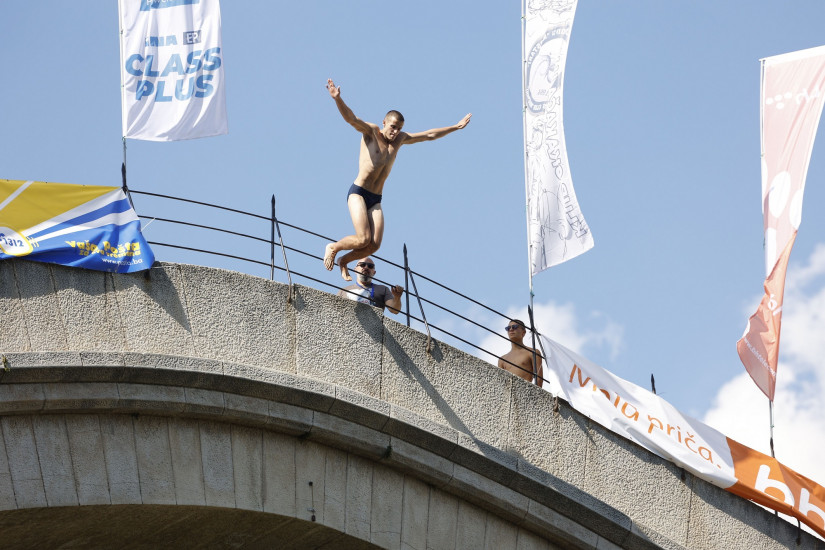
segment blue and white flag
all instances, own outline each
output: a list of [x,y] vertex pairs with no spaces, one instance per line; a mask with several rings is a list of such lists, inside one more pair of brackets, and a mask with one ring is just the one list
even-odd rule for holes
[[565,65],[577,0],[523,0],[523,61],[524,136],[528,231],[531,275],[568,260],[594,247],[593,237],[581,211],[573,188],[565,141],[563,122],[563,90]]
[[155,141],[174,141],[226,134],[228,130],[225,100],[224,67],[221,38],[220,0],[119,0],[119,15],[121,31],[122,129],[124,137]]
[[111,187],[0,179],[0,260],[21,257],[31,260],[110,272],[124,273],[150,269],[155,257],[140,231],[140,222],[122,189],[118,187]]

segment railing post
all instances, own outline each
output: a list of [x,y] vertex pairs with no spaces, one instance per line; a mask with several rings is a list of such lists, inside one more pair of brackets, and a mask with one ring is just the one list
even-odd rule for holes
[[273,193],[271,200],[271,237],[270,242],[271,246],[270,265],[270,280],[274,281],[274,264],[275,244],[274,240],[275,236],[275,197]]
[[532,349],[533,353],[532,364],[533,377],[534,383],[538,385],[539,381],[538,378],[537,361],[536,338],[536,333],[532,306],[528,306],[528,312],[532,337]]
[[[283,256],[284,262],[289,284],[287,302],[292,304],[293,294],[293,285],[283,242],[275,210],[275,197],[273,193],[272,198],[272,219],[274,228],[277,230],[279,240]],[[274,235],[272,239],[274,243]],[[274,265],[274,258],[273,260],[273,267]]]
[[406,314],[407,326],[410,327],[410,304],[409,281],[409,268],[406,243],[404,243],[403,248],[404,263],[405,279],[406,303]]
[[422,317],[428,337],[426,348],[426,352],[429,354],[431,351],[431,345],[432,339],[428,323],[423,309],[423,305],[421,301],[413,275],[412,271],[408,267],[406,252],[406,246],[404,247],[405,255],[405,264],[407,267],[407,271],[414,290],[418,302]]

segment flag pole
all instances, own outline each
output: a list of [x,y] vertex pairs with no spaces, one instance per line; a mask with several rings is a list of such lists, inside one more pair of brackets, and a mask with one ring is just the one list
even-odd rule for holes
[[528,155],[527,148],[526,111],[527,107],[525,99],[527,61],[524,54],[526,17],[525,12],[525,0],[521,1],[521,29],[522,89],[521,91],[522,97],[523,136],[524,158],[525,190],[525,208],[526,230],[528,245],[527,249],[528,257],[529,304],[528,309],[531,333],[532,334],[533,362],[532,366],[534,383],[539,384],[538,376],[536,352],[536,332],[533,317],[534,296],[533,283],[532,256],[532,240],[530,234],[530,198],[527,186],[527,175]]
[[529,211],[530,199],[527,187],[527,175],[528,155],[526,143],[527,136],[526,131],[526,110],[527,108],[525,100],[526,72],[526,60],[524,54],[525,28],[526,24],[525,7],[525,0],[521,1],[521,27],[522,87],[521,91],[522,99],[523,137],[523,141],[524,155],[523,159],[525,179],[525,217],[527,230],[528,250],[528,273],[529,303],[531,310],[533,305],[533,289],[532,266],[532,241],[530,237],[530,209]]

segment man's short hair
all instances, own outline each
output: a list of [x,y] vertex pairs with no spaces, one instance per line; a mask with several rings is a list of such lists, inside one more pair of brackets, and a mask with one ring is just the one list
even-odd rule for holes
[[391,116],[395,118],[399,121],[403,123],[405,120],[403,116],[399,111],[395,110],[392,110],[388,111],[384,118],[386,119]]
[[511,319],[511,322],[513,322],[517,323],[523,327],[526,331],[526,326],[524,322],[518,319]]

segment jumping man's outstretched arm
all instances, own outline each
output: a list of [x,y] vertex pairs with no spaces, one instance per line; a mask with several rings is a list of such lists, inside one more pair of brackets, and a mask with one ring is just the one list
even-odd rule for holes
[[410,134],[406,134],[403,144],[410,144],[425,141],[429,141],[441,138],[452,132],[462,129],[468,124],[473,114],[469,113],[456,124],[452,126],[427,130],[427,131]]
[[332,79],[328,79],[327,85],[330,95],[335,101],[338,109],[345,121],[354,127],[358,131],[363,134],[371,134],[377,126],[366,122],[358,118],[348,106],[344,102],[340,95],[340,86],[336,87]]

